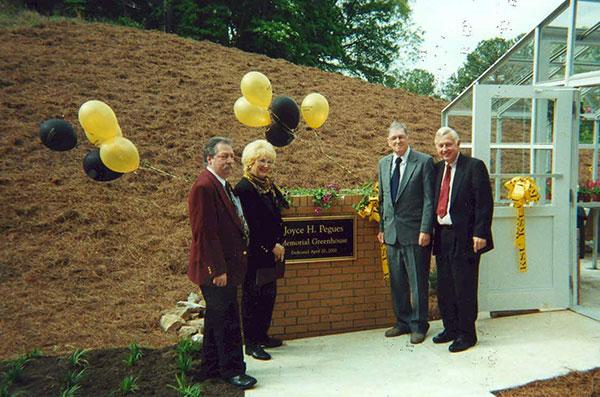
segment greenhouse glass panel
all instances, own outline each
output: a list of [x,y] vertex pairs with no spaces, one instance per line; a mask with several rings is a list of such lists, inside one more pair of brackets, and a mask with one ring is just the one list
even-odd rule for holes
[[565,5],[562,11],[554,18],[541,25],[539,46],[540,50],[540,55],[538,65],[538,81],[550,81],[563,80],[565,76],[565,66],[567,50],[567,45],[569,18],[569,9]]
[[600,70],[600,2],[596,1],[586,1],[580,0],[577,4],[576,31],[576,41],[574,53],[574,74],[582,73]]
[[509,57],[497,65],[491,70],[480,80],[480,84],[513,84],[518,85],[530,83],[533,72],[533,60],[534,36],[531,32],[529,36],[522,40],[512,52]]

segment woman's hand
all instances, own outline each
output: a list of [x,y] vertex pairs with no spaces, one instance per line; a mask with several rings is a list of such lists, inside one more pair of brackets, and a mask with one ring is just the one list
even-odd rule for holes
[[276,261],[283,261],[284,259],[285,251],[285,247],[278,243],[277,242],[272,250],[273,253]]

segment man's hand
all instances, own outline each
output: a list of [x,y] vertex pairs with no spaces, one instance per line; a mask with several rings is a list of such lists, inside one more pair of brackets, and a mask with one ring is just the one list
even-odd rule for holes
[[488,242],[484,239],[474,236],[473,239],[473,249],[477,254],[477,252],[485,247],[487,243]]
[[384,242],[384,236],[383,232],[379,232],[376,237],[377,237],[377,239],[380,243],[381,244],[385,243]]
[[227,285],[227,275],[228,274],[224,273],[220,275],[215,277],[213,280],[213,284],[220,287],[223,287]]
[[285,251],[285,247],[278,243],[276,243],[272,251],[274,255],[276,261],[283,261],[284,259]]
[[419,246],[424,247],[428,246],[430,243],[431,237],[429,233],[420,232],[418,242]]

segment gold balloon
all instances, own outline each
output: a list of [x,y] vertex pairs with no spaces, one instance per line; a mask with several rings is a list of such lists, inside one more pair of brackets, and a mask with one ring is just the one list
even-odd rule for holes
[[85,132],[87,137],[94,145],[98,146],[104,142],[115,137],[119,128],[116,116],[112,109],[104,102],[97,100],[91,100],[86,102],[80,107],[78,115],[79,121]]
[[241,90],[242,94],[250,104],[254,105],[266,110],[270,105],[272,97],[272,88],[269,80],[263,73],[252,71],[243,76],[241,83]]
[[271,124],[271,119],[268,111],[257,106],[251,104],[243,97],[239,97],[234,104],[234,113],[237,119],[243,124],[250,127],[263,127]]
[[[84,132],[88,140],[94,145],[99,147],[104,141],[100,141],[97,137],[93,136],[86,131],[84,129]],[[115,137],[121,137],[123,136],[121,128],[117,123],[117,129]]]
[[318,128],[324,124],[328,117],[329,109],[329,105],[327,99],[323,95],[316,93],[311,93],[305,97],[301,105],[301,112],[304,120],[310,127],[314,129]]
[[118,172],[125,173],[134,171],[139,167],[140,159],[138,151],[135,145],[129,140],[123,137],[117,137],[105,142],[100,147],[100,157],[104,165],[113,171]]

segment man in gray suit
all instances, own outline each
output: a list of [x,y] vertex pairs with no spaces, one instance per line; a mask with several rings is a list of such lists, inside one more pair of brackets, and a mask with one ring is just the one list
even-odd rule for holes
[[432,157],[416,151],[409,146],[408,130],[405,124],[394,121],[389,128],[388,143],[394,152],[380,159],[378,169],[379,193],[380,231],[377,236],[379,241],[386,244],[390,274],[390,282],[393,306],[397,321],[395,325],[384,333],[387,338],[411,333],[410,341],[414,344],[423,342],[429,327],[428,320],[428,283],[430,256],[430,244],[434,211],[433,174],[434,169]]

